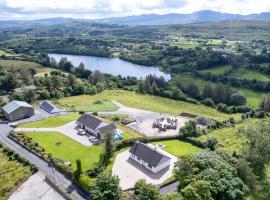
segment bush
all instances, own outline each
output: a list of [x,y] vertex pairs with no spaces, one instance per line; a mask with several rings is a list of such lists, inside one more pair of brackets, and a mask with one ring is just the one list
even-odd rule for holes
[[232,94],[230,98],[230,101],[232,105],[234,105],[238,106],[246,104],[246,97],[242,92],[239,92]]
[[195,120],[191,120],[187,122],[186,122],[184,127],[180,128],[180,134],[181,134],[185,137],[197,137],[201,135],[202,133],[202,131],[201,130],[197,128],[197,124]]
[[211,149],[209,150],[214,151],[217,143],[218,143],[217,139],[213,137],[209,137],[205,143],[205,147]]
[[104,171],[104,168],[100,166],[98,166],[94,167],[94,168],[89,170],[87,174],[88,176],[96,178],[94,177],[96,177]]
[[214,101],[210,98],[207,98],[201,101],[202,103],[203,104],[210,107],[215,107],[215,105]]

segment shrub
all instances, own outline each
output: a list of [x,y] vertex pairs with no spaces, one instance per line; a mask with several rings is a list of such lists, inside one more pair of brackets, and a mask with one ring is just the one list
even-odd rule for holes
[[204,105],[211,107],[215,107],[215,105],[214,101],[210,98],[207,98],[201,101]]
[[180,134],[181,134],[185,137],[197,137],[201,135],[202,133],[202,131],[197,128],[197,124],[195,120],[191,120],[187,122],[186,122],[184,127],[180,128]]
[[241,106],[239,105],[244,105],[246,102],[246,97],[242,92],[238,92],[233,94],[232,94],[230,98],[230,101],[232,105]]
[[87,174],[88,174],[88,176],[92,177],[96,177],[104,171],[104,168],[101,166],[97,166],[89,170]]

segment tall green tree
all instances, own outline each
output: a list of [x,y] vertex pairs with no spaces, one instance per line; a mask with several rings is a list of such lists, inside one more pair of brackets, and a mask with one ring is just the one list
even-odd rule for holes
[[118,200],[121,198],[122,194],[121,187],[120,189],[119,182],[119,178],[110,174],[102,173],[96,178],[95,182],[90,184],[90,188],[91,196],[93,199],[94,200]]
[[[181,184],[179,184],[179,192],[185,197],[189,199],[195,198],[196,199],[209,199],[224,200],[222,199],[230,200],[234,200],[243,199],[248,192],[248,188],[243,182],[237,174],[237,160],[229,155],[223,152],[210,151],[204,151],[199,153],[191,155],[187,155],[180,158],[177,163],[175,170],[175,174]],[[211,198],[208,196],[211,192]]]
[[78,159],[76,161],[76,168],[75,175],[75,179],[79,180],[80,177],[82,173],[82,166],[81,161],[82,160]]
[[105,146],[103,154],[101,154],[99,163],[101,164],[99,165],[106,166],[109,162],[110,160],[113,155],[114,148],[113,141],[113,136],[111,132],[108,132],[105,139]]
[[135,185],[135,191],[136,199],[139,200],[161,200],[161,195],[159,189],[155,186],[151,184],[148,184],[144,181],[146,180],[139,180]]
[[259,108],[264,111],[266,112],[270,112],[270,94],[269,94],[265,96],[264,96],[261,101],[259,105]]
[[208,81],[204,86],[204,88],[202,94],[203,99],[210,98],[212,98],[212,100],[214,96],[214,92],[212,86]]
[[245,135],[248,139],[248,143],[242,153],[243,157],[248,161],[254,172],[254,173],[263,178],[265,177],[266,173],[266,166],[270,164],[270,122],[267,120],[262,120],[255,124],[251,124],[247,126],[243,127],[239,130],[239,133]]

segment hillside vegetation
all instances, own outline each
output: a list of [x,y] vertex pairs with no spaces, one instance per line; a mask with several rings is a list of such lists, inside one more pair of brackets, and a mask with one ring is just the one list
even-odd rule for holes
[[238,114],[234,114],[230,115],[218,112],[216,109],[208,107],[198,104],[194,104],[176,100],[149,95],[145,95],[134,92],[127,91],[123,90],[107,90],[93,96],[84,95],[80,96],[66,97],[57,101],[61,104],[65,104],[70,106],[82,103],[87,105],[87,102],[91,102],[94,99],[101,99],[116,100],[129,107],[139,108],[142,109],[149,110],[157,112],[167,113],[175,115],[178,115],[183,112],[186,112],[211,118],[218,120],[223,120],[228,119],[231,117],[239,118],[241,116]]

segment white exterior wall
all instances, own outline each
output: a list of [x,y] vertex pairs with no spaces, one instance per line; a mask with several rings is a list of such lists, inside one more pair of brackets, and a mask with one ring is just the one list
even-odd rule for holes
[[156,173],[169,166],[170,166],[170,161],[172,160],[168,160],[168,161],[163,163],[155,168],[153,168],[153,172]]
[[[99,134],[95,131],[86,126],[85,126],[84,130],[92,134],[97,137],[98,135]],[[82,129],[83,127],[83,125],[82,124],[78,122],[78,124]]]
[[170,166],[170,160],[162,164],[155,168],[155,167],[150,168],[147,163],[142,160],[139,160],[136,156],[131,153],[130,154],[130,158],[131,158],[136,161],[136,162],[140,164],[149,170],[154,173],[156,173],[169,166]]

